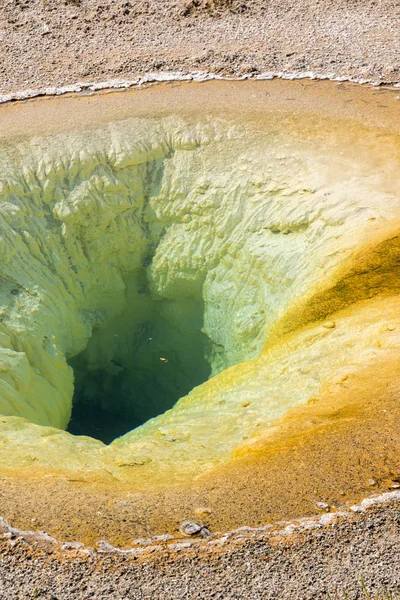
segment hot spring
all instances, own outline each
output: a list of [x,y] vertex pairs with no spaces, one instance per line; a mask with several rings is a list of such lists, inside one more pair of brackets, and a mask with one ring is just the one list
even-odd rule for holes
[[[303,433],[318,425],[328,432],[357,416],[360,432],[372,415],[380,414],[374,403],[396,391],[400,352],[399,271],[400,266],[399,105],[396,95],[343,85],[278,82],[222,82],[159,87],[125,93],[40,100],[1,107],[0,170],[0,415],[0,467],[7,477],[51,481],[95,480],[105,485],[127,485],[136,493],[150,486],[188,485],[200,478],[220,477],[245,459],[259,465],[266,456],[283,456],[293,435],[308,447]],[[250,487],[267,490],[250,475]],[[348,441],[339,446],[350,456]],[[312,459],[303,458],[312,471]],[[387,106],[377,106],[383,96]],[[275,453],[267,449],[274,442]]]

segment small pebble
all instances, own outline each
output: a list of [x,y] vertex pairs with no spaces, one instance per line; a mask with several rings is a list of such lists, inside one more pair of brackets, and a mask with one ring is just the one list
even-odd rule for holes
[[372,478],[368,480],[368,484],[371,486],[375,486],[376,484],[376,480],[375,480]]
[[184,535],[191,536],[199,534],[202,528],[202,526],[194,522],[189,521],[182,523],[182,524],[180,528],[181,531]]
[[199,535],[204,538],[208,539],[212,537],[210,530],[205,526],[191,521],[187,521],[181,525],[180,530],[184,535],[189,536]]
[[207,527],[203,526],[201,529],[200,534],[203,538],[207,539],[211,539],[213,537],[210,531]]
[[316,505],[317,508],[321,510],[326,510],[324,511],[329,512],[330,507],[328,506],[330,505],[324,502],[317,502]]
[[328,329],[332,329],[336,327],[336,323],[333,321],[327,321],[322,324],[323,327]]
[[206,507],[199,507],[195,509],[195,514],[198,516],[203,516],[211,514],[212,510]]
[[400,469],[395,469],[391,474],[391,479],[396,482],[400,482]]

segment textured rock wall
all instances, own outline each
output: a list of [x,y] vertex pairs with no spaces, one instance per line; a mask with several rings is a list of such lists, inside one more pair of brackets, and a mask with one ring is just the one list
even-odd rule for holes
[[[14,448],[15,464],[35,463],[69,469],[81,468],[90,459],[91,469],[106,469],[119,478],[131,478],[130,465],[150,465],[153,473],[171,470],[193,474],[228,458],[234,448],[294,407],[318,396],[322,390],[346,379],[384,352],[397,352],[398,299],[396,261],[388,262],[388,255],[398,255],[395,241],[391,251],[374,251],[384,239],[393,239],[400,212],[398,190],[399,144],[394,135],[383,136],[355,125],[285,118],[238,123],[218,118],[200,118],[198,122],[173,117],[161,119],[132,119],[86,132],[61,134],[3,144],[0,156],[1,307],[0,412],[7,417],[2,424],[2,443]],[[50,427],[66,428],[70,417],[74,377],[67,361],[83,351],[86,370],[127,368],[128,390],[138,369],[160,369],[160,352],[172,352],[180,338],[174,369],[196,375],[196,363],[201,361],[202,377],[207,376],[206,363],[215,376],[191,392],[171,410],[106,447],[95,440],[78,439]],[[346,298],[339,298],[344,278],[361,264],[368,248],[370,261],[349,279]],[[152,338],[144,326],[152,319],[156,344],[142,351],[141,336]],[[361,273],[377,270],[381,278],[366,285]],[[156,385],[170,385],[168,371],[156,377]],[[312,312],[313,298],[326,298]],[[384,343],[377,342],[383,328],[387,332]],[[395,297],[383,303],[382,294]],[[174,341],[168,332],[178,332]]]

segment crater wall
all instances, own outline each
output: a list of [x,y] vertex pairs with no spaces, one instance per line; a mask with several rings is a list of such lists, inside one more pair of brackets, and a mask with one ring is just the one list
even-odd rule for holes
[[[197,116],[178,114],[128,118],[84,130],[5,139],[1,146],[1,365],[0,382],[1,442],[0,465],[5,468],[74,471],[144,484],[196,476],[258,447],[287,412],[326,397],[377,362],[398,364],[398,222],[400,211],[398,192],[399,142],[397,135],[333,117],[321,119],[308,115],[262,113],[242,119],[203,110]],[[78,390],[92,410],[119,410],[124,419],[133,411],[132,426],[140,425],[107,447],[95,437],[75,437],[66,431]]]

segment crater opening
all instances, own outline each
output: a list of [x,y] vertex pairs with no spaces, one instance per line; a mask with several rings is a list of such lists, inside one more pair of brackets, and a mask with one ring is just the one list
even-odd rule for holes
[[93,333],[85,350],[68,361],[74,372],[75,384],[72,414],[68,429],[70,433],[77,435],[87,435],[108,444],[118,437],[171,408],[176,401],[209,377],[211,369],[208,359],[208,337],[202,332],[203,318],[203,303],[201,299],[190,297],[175,299],[156,298],[150,293],[144,268],[136,271],[127,283],[126,294],[127,300],[125,309],[104,328],[97,328]]
[[30,102],[2,109],[0,117],[0,466],[3,514],[26,531],[33,520],[57,539],[80,539],[92,547],[101,539],[125,548],[135,539],[177,532],[177,524],[202,517],[213,532],[302,517],[315,512],[316,502],[355,504],[361,492],[384,491],[399,462],[399,382],[400,360],[400,205],[398,175],[400,170],[399,105],[394,93],[325,82],[216,82],[144,87],[139,91]]
[[[293,409],[300,424],[304,417],[299,407],[318,406],[338,389],[342,393],[372,361],[394,360],[398,314],[397,242],[380,249],[384,240],[397,239],[400,208],[398,196],[399,135],[377,115],[377,130],[359,121],[370,95],[343,104],[344,87],[289,85],[297,101],[293,104],[283,82],[201,87],[167,88],[168,104],[157,91],[82,99],[86,122],[73,99],[64,114],[70,115],[73,128],[54,112],[53,129],[21,131],[20,123],[0,144],[0,249],[2,253],[0,296],[0,443],[4,445],[4,466],[87,473],[90,477],[146,486],[187,480],[244,456],[266,443],[272,428]],[[397,302],[384,299],[393,293]]]

